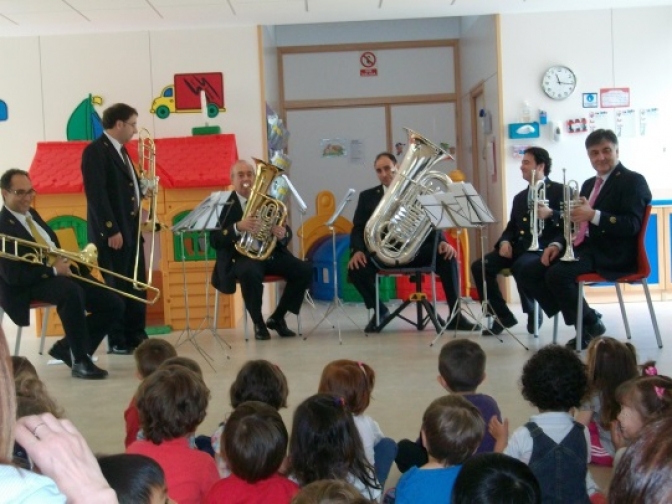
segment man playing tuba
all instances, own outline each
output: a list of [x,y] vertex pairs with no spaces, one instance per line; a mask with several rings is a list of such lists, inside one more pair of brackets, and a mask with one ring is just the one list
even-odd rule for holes
[[[54,344],[48,354],[70,366],[72,377],[88,379],[103,379],[109,374],[94,364],[90,357],[107,334],[110,340],[123,334],[123,304],[119,295],[104,288],[96,286],[96,280],[88,273],[80,270],[79,274],[88,279],[92,284],[72,277],[71,266],[66,257],[53,256],[48,264],[30,263],[24,260],[15,260],[5,257],[0,257],[0,304],[14,322],[21,326],[29,326],[29,310],[31,301],[40,301],[56,305],[66,336]],[[27,172],[17,169],[9,169],[0,178],[4,206],[0,213],[0,234],[19,239],[25,242],[33,242],[43,249],[50,247],[60,248],[57,236],[31,206],[35,192]],[[4,253],[17,251],[16,257],[25,257],[36,252],[29,246],[20,246],[16,250],[10,237],[6,242]]]
[[[272,225],[271,233],[278,240],[272,254],[265,260],[254,259],[242,254],[236,250],[236,245],[243,233],[248,232],[256,235],[262,225],[260,218],[254,215],[244,216],[244,211],[255,180],[255,171],[251,164],[240,159],[231,167],[230,176],[234,190],[222,210],[219,220],[221,231],[210,232],[210,244],[218,253],[212,277],[212,283],[215,288],[226,294],[234,294],[237,280],[240,284],[245,305],[255,326],[255,339],[260,340],[270,340],[269,328],[276,331],[281,337],[292,337],[296,334],[288,328],[284,317],[288,311],[298,315],[312,276],[311,264],[294,257],[286,247],[292,236],[289,226]],[[263,280],[265,275],[277,275],[286,279],[287,283],[274,313],[264,322],[262,311]]]
[[[371,258],[371,252],[367,249],[364,238],[365,227],[383,197],[384,192],[394,179],[397,161],[394,155],[388,152],[384,152],[376,156],[374,163],[375,172],[381,184],[360,193],[353,220],[350,245],[351,258],[348,264],[350,280],[362,296],[368,309],[375,309],[375,278],[378,268]],[[434,253],[435,233],[439,233],[438,249],[436,251],[436,272],[440,278],[452,311],[459,297],[458,290],[458,273],[455,249],[446,241],[442,231],[437,230],[429,234],[411,263],[399,265],[403,267],[425,266],[431,264]],[[448,329],[465,330],[469,331],[475,329],[476,324],[467,320],[461,315],[450,322]],[[365,328],[365,332],[374,332],[378,331],[375,313]],[[381,322],[389,313],[387,307],[381,301],[378,309]]]
[[[520,275],[523,286],[536,299],[549,318],[561,311],[567,325],[576,325],[579,295],[576,279],[581,274],[596,272],[609,281],[637,270],[637,241],[646,208],[652,197],[648,184],[643,176],[624,167],[619,160],[618,138],[612,130],[598,129],[589,134],[585,141],[587,154],[596,174],[584,182],[580,191],[580,205],[571,209],[571,220],[579,225],[579,232],[573,239],[574,252],[578,260],[572,261],[559,261],[562,248],[568,243],[547,247],[540,260],[530,263],[521,270]],[[590,340],[605,333],[606,329],[597,312],[589,306],[583,299],[581,347],[586,348]],[[566,344],[571,348],[575,348],[577,340],[573,339]]]
[[[517,320],[506,304],[498,285],[497,276],[502,269],[510,268],[516,281],[523,311],[528,316],[527,331],[533,335],[535,329],[534,310],[534,301],[521,286],[519,278],[521,268],[530,261],[537,261],[544,248],[553,242],[562,242],[561,214],[560,210],[563,199],[563,185],[549,180],[552,161],[547,150],[537,147],[531,147],[525,150],[520,169],[523,178],[530,186],[517,194],[513,200],[509,222],[495,246],[495,250],[485,255],[485,279],[489,309],[494,312],[496,318],[491,329],[483,329],[483,336],[501,334],[504,330],[517,324]],[[483,261],[479,258],[472,263],[471,270],[480,299],[484,299],[483,284]],[[538,250],[530,250],[534,233],[537,233]],[[539,194],[543,188],[547,205],[540,201]],[[537,323],[539,328],[542,319],[540,311]],[[535,202],[537,222],[533,220]],[[541,228],[539,221],[543,222],[543,232],[538,232]]]

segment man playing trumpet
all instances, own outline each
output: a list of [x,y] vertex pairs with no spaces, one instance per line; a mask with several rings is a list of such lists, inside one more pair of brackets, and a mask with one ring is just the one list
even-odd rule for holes
[[[244,232],[257,233],[262,224],[258,217],[251,215],[244,218],[244,209],[250,196],[255,179],[255,171],[251,164],[240,159],[231,167],[230,176],[234,190],[222,210],[219,220],[221,231],[210,232],[210,244],[218,253],[212,277],[212,283],[215,288],[226,294],[235,294],[237,280],[240,284],[245,305],[255,326],[255,340],[270,340],[269,329],[275,330],[281,337],[292,337],[296,334],[288,328],[284,317],[288,311],[298,315],[303,302],[304,296],[312,277],[312,268],[310,264],[293,256],[287,247],[292,235],[289,226],[272,225],[271,232],[277,239],[277,245],[267,260],[256,260],[239,253],[234,247]],[[274,313],[264,322],[262,314],[263,280],[265,275],[277,275],[285,278],[287,282]]]
[[[71,267],[79,268],[79,275],[96,282],[83,266],[71,265],[68,259],[60,256],[50,257],[48,264],[32,264],[24,260],[9,259],[7,254],[17,250],[17,257],[35,253],[35,249],[20,244],[16,250],[12,238],[7,238],[4,252],[0,260],[0,304],[14,322],[21,326],[29,326],[29,312],[31,300],[55,304],[66,335],[49,350],[50,355],[71,367],[73,377],[88,379],[101,379],[108,375],[107,371],[97,367],[90,358],[104,337],[108,334],[111,338],[124,332],[121,326],[123,304],[119,296],[113,292],[73,277]],[[36,193],[26,171],[12,168],[3,174],[0,181],[4,206],[0,213],[0,234],[34,243],[44,249],[50,247],[61,248],[56,235],[31,205]]]
[[[485,255],[485,279],[488,301],[491,309],[496,317],[491,329],[483,329],[483,335],[497,335],[517,324],[517,320],[508,307],[501,293],[496,277],[502,269],[510,268],[516,281],[523,311],[528,316],[527,331],[532,334],[541,324],[541,313],[538,321],[534,320],[534,301],[521,285],[520,271],[528,262],[537,262],[544,249],[552,242],[562,243],[561,214],[560,210],[563,196],[563,185],[550,180],[548,176],[551,170],[552,161],[546,149],[535,147],[526,149],[520,166],[522,177],[531,185],[514,196],[509,222],[495,246],[495,250]],[[483,285],[483,264],[480,258],[471,264],[472,274],[481,300],[484,298]],[[539,198],[542,187],[545,198]]]
[[[520,279],[524,287],[537,301],[550,318],[561,310],[566,325],[577,325],[578,291],[577,276],[595,272],[610,281],[637,270],[637,241],[646,207],[651,202],[651,193],[645,178],[640,174],[629,170],[620,163],[617,137],[612,130],[598,129],[589,134],[585,141],[588,157],[597,174],[584,182],[580,191],[580,203],[571,209],[571,220],[580,227],[576,235],[565,237],[562,244],[551,244],[544,252],[540,261],[528,264],[520,271]],[[606,329],[596,311],[588,306],[584,298],[581,345],[585,349],[590,340],[605,333]],[[577,261],[559,261],[563,246],[572,245]],[[576,340],[572,339],[567,343],[568,347],[575,348]]]

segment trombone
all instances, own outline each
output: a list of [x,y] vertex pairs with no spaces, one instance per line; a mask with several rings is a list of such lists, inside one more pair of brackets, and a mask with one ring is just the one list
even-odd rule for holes
[[[97,264],[98,253],[95,244],[89,243],[81,252],[72,252],[46,245],[41,244],[4,234],[0,234],[0,257],[16,261],[24,262],[34,265],[44,265],[49,264],[49,260],[54,257],[61,257],[73,263],[72,277],[99,287],[104,288],[121,295],[142,303],[152,305],[159,299],[160,295],[159,289],[148,284],[141,283],[110,270],[102,268]],[[88,278],[80,271],[82,266],[105,275],[109,275],[137,285],[136,289],[146,291],[152,294],[151,298],[146,299],[112,287],[104,283]],[[22,254],[21,247],[30,249]]]
[[[143,285],[151,286],[152,282],[155,245],[155,233],[164,227],[157,219],[157,212],[159,179],[156,175],[156,154],[154,141],[146,128],[142,128],[138,135],[138,148],[139,176],[141,193],[138,205],[138,230],[136,240],[136,249],[134,269],[132,282],[135,290],[147,290]],[[144,254],[142,247],[141,239],[143,231],[152,232],[147,277],[147,284],[139,283],[140,254]],[[142,202],[142,193],[149,193],[150,197],[148,217],[143,221]]]

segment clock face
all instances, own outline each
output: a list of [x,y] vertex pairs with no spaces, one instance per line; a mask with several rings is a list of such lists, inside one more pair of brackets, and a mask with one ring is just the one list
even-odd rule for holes
[[572,70],[564,66],[552,66],[545,73],[542,80],[542,87],[545,93],[552,99],[561,100],[570,96],[576,88],[576,77]]

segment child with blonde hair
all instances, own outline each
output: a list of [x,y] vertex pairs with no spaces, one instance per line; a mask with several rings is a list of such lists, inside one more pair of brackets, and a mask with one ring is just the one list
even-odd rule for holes
[[375,383],[375,372],[367,363],[345,359],[341,359],[328,363],[323,370],[318,389],[318,393],[327,393],[342,397],[348,410],[353,416],[354,421],[361,438],[368,462],[375,467],[377,479],[383,488],[397,452],[397,446],[393,439],[385,438],[377,422],[368,415],[364,414],[370,403],[372,393]]

